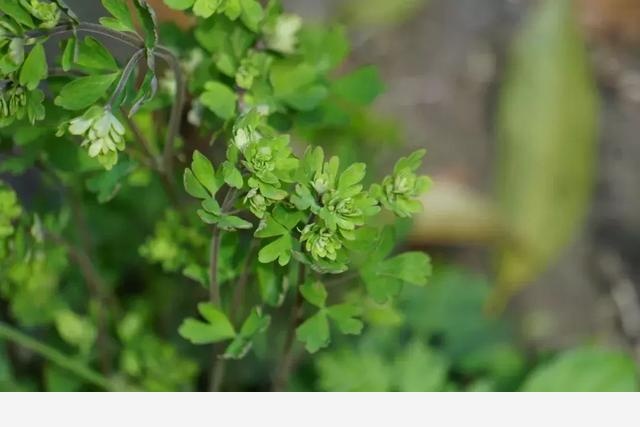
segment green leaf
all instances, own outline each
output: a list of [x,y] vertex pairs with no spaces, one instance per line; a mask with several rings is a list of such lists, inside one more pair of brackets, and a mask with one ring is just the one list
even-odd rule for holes
[[192,7],[194,4],[195,0],[164,0],[164,3],[171,8],[177,10],[185,10]]
[[203,199],[209,199],[211,196],[209,192],[205,188],[196,178],[193,172],[189,169],[185,169],[183,176],[183,181],[184,187],[188,194],[196,198]]
[[197,16],[204,18],[207,18],[211,16],[216,13],[221,4],[223,0],[195,0],[193,7],[193,13]]
[[270,316],[263,314],[260,308],[256,307],[251,312],[243,324],[238,335],[225,351],[223,357],[229,359],[242,359],[250,349],[252,345],[252,341],[256,335],[265,332],[268,328],[271,320]]
[[54,101],[56,105],[69,110],[78,110],[86,108],[94,104],[108,92],[109,87],[113,84],[119,73],[112,74],[88,76],[75,79],[63,86],[59,94]]
[[180,335],[194,344],[207,344],[226,340],[235,337],[235,330],[225,314],[218,308],[210,303],[199,303],[198,310],[206,321],[204,322],[190,318],[185,319],[179,329]]
[[344,191],[349,188],[355,185],[360,183],[364,178],[366,173],[366,164],[362,163],[356,163],[349,166],[341,175],[338,181],[338,191]]
[[21,84],[31,90],[35,89],[42,80],[46,79],[48,72],[48,70],[44,48],[42,44],[38,42],[32,49],[27,56],[21,68],[19,79]]
[[111,25],[117,22],[117,30],[121,30],[133,32],[136,32],[133,22],[131,14],[125,0],[102,0],[102,3],[105,8],[114,18],[115,22],[110,20],[108,21]]
[[76,39],[72,37],[66,40],[65,46],[63,50],[61,61],[61,66],[64,71],[68,71],[72,68],[74,59],[74,55],[76,50],[75,48],[76,44]]
[[29,28],[34,28],[34,23],[30,14],[20,5],[18,1],[14,0],[0,0],[0,11],[14,19],[17,23],[24,25]]
[[276,307],[281,306],[284,301],[289,282],[284,270],[279,266],[272,264],[264,264],[258,263],[256,266],[256,276],[261,298],[264,303]]
[[418,252],[408,252],[381,262],[372,262],[367,264],[361,269],[360,273],[369,294],[378,302],[384,302],[398,294],[404,283],[408,283],[419,286],[425,285],[429,276],[431,275],[431,266],[429,258],[426,254]]
[[157,27],[155,11],[147,4],[146,0],[134,0],[133,3],[135,9],[144,33],[144,39],[146,48],[151,51],[156,47],[159,37]]
[[333,94],[343,99],[358,105],[364,106],[373,102],[380,94],[384,92],[384,86],[377,68],[373,66],[366,66],[355,71],[348,75],[342,77],[333,82],[331,89]]
[[92,192],[98,194],[98,203],[105,203],[111,200],[116,196],[122,185],[122,180],[136,169],[136,163],[129,160],[120,160],[111,170],[98,173],[97,175],[86,180],[86,187]]
[[444,391],[447,384],[449,365],[446,359],[429,348],[419,341],[415,341],[410,344],[400,353],[395,362],[396,373],[395,377],[398,384],[398,390],[402,392],[433,392]]
[[206,83],[205,87],[205,91],[200,97],[200,102],[218,116],[225,120],[231,119],[236,114],[236,109],[237,95],[227,86],[218,82],[211,81]]
[[76,64],[82,67],[98,70],[115,71],[120,69],[116,61],[109,51],[99,41],[92,37],[87,37],[78,45],[78,56],[76,60]]
[[211,196],[215,196],[215,195],[219,188],[219,185],[217,181],[215,171],[213,166],[209,159],[197,150],[193,151],[191,169],[196,179],[207,189]]
[[223,176],[225,183],[234,188],[240,189],[243,187],[244,181],[242,177],[241,173],[231,162],[225,161],[222,165]]
[[259,252],[258,258],[261,263],[269,263],[278,259],[280,265],[286,265],[289,261],[291,257],[292,245],[292,239],[290,235],[286,234],[263,247]]
[[82,353],[88,353],[96,340],[97,334],[97,329],[89,319],[74,313],[68,310],[64,310],[57,313],[55,317],[56,328],[61,337],[68,343],[78,347]]
[[513,50],[499,99],[498,122],[498,197],[501,217],[510,228],[507,233],[513,238],[503,240],[499,249],[497,269],[498,287],[492,303],[499,308],[512,293],[547,269],[571,241],[585,219],[592,194],[598,134],[598,91],[583,37],[583,31],[578,25],[571,0],[545,0],[538,2]]
[[329,323],[325,312],[320,311],[313,316],[309,318],[296,329],[296,333],[297,339],[305,344],[306,350],[310,353],[315,353],[320,349],[328,346],[330,341]]
[[379,355],[371,352],[363,352],[357,353],[351,350],[343,350],[318,356],[316,366],[318,370],[320,388],[325,391],[338,392],[390,392],[394,373],[390,368],[390,364]]
[[341,333],[345,334],[358,335],[362,332],[364,322],[354,317],[362,315],[362,311],[361,307],[350,303],[346,303],[332,306],[327,309],[327,314],[336,324]]
[[415,285],[420,286],[426,285],[428,278],[431,274],[432,269],[429,257],[427,254],[420,252],[408,252],[386,260],[380,264],[376,270],[376,274],[380,276],[398,279],[404,282]]
[[224,215],[219,218],[217,224],[220,228],[224,230],[231,231],[238,229],[249,229],[253,227],[251,223],[239,217],[231,215]]
[[240,0],[241,5],[242,9],[242,13],[241,18],[244,24],[250,29],[255,32],[259,31],[259,26],[264,16],[264,12],[259,2],[255,0]]
[[632,358],[621,352],[600,348],[581,348],[564,352],[548,363],[543,365],[532,372],[525,382],[522,390],[528,392],[633,392],[638,391],[638,379],[636,367]]
[[315,281],[311,282],[308,282],[300,286],[299,290],[303,296],[306,301],[315,306],[319,308],[324,308],[325,306],[327,296],[327,292],[323,284],[319,281]]

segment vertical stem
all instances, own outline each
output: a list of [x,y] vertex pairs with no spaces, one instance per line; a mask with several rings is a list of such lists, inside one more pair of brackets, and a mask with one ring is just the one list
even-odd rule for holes
[[302,295],[298,288],[302,285],[306,278],[306,269],[304,264],[299,264],[298,285],[295,290],[296,293],[290,316],[290,322],[285,341],[283,352],[276,373],[273,385],[273,391],[279,392],[284,391],[294,366],[295,333],[300,321],[302,314],[303,300]]

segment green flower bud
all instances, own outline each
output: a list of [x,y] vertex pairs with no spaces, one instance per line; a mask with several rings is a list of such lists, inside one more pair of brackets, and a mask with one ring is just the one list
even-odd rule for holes
[[262,195],[257,188],[252,188],[246,195],[244,199],[244,203],[247,204],[251,212],[258,218],[263,218],[268,208],[273,202]]
[[61,14],[61,12],[57,4],[50,2],[43,2],[39,0],[20,0],[22,6],[35,18],[41,22],[40,27],[43,28],[51,28],[58,24]]
[[109,108],[94,106],[88,110],[81,116],[74,119],[69,123],[68,130],[70,134],[85,137],[81,145],[88,147],[88,153],[90,157],[96,157],[101,164],[107,169],[111,169],[117,162],[118,152],[124,150],[125,146],[124,136],[125,132],[124,127],[112,113]]
[[301,242],[305,243],[304,245],[305,249],[315,260],[326,259],[333,261],[337,259],[338,253],[342,247],[342,243],[338,235],[333,231],[328,228],[316,223],[312,224],[308,224],[301,232]]
[[269,48],[276,51],[287,54],[294,53],[298,42],[298,38],[297,35],[302,26],[302,20],[299,16],[291,14],[284,14],[277,17],[277,19],[266,28],[266,43]]

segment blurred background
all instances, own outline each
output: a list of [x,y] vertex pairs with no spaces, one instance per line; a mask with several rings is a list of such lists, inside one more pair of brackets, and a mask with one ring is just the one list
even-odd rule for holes
[[[302,365],[294,386],[299,389],[338,390],[637,390],[636,366],[640,361],[640,167],[640,55],[640,0],[287,0],[286,8],[312,22],[337,23],[345,26],[354,49],[344,71],[367,65],[377,66],[386,90],[375,102],[373,116],[359,124],[368,128],[338,149],[354,156],[366,155],[384,172],[400,154],[422,146],[428,150],[425,170],[436,182],[425,201],[425,212],[404,229],[408,246],[427,250],[434,258],[434,279],[426,289],[407,289],[397,310],[370,310],[370,320],[376,325],[359,340],[346,340]],[[66,0],[84,18],[103,16],[98,0]],[[162,21],[189,27],[188,18],[162,7],[161,0],[154,1]]]

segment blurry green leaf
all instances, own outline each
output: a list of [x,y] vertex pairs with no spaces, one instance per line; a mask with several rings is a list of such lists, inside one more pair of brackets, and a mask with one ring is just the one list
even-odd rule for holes
[[98,203],[105,203],[113,199],[121,188],[123,179],[134,171],[137,166],[135,162],[128,160],[120,160],[111,170],[98,173],[98,174],[86,180],[86,186],[91,192],[97,193]]
[[206,319],[206,322],[190,318],[184,320],[179,329],[180,335],[194,344],[204,344],[213,343],[226,340],[235,337],[235,332],[233,326],[228,319],[224,312],[210,303],[199,303],[198,310],[202,316]]
[[334,81],[331,88],[332,93],[348,101],[358,105],[367,105],[374,101],[385,89],[377,68],[373,66],[368,66],[359,69]]
[[17,22],[30,28],[34,27],[33,21],[29,13],[20,5],[18,1],[14,0],[0,0],[0,11],[14,19]]
[[545,0],[537,4],[514,49],[501,94],[498,119],[499,139],[498,166],[498,193],[501,212],[510,233],[498,253],[498,288],[493,303],[499,308],[510,294],[545,270],[571,240],[583,222],[591,195],[597,134],[598,110],[597,91],[582,35],[573,13],[573,3],[569,0]]
[[59,334],[65,341],[77,347],[84,353],[88,353],[95,341],[97,336],[97,329],[87,318],[80,316],[68,310],[64,310],[57,313],[55,317],[55,323]]
[[277,307],[283,303],[288,287],[288,279],[281,267],[271,264],[266,264],[258,263],[256,267],[256,274],[261,297],[263,302],[266,304]]
[[219,184],[217,181],[214,167],[209,159],[197,150],[193,151],[193,159],[191,165],[191,169],[195,177],[208,191],[214,197],[219,188]]
[[39,43],[34,46],[25,59],[21,69],[19,79],[21,84],[31,90],[35,89],[41,81],[47,77],[48,71],[47,63],[43,44]]
[[243,324],[238,335],[226,349],[223,358],[240,359],[244,357],[251,347],[252,341],[255,336],[266,331],[270,323],[270,316],[264,315],[259,308],[254,308]]
[[107,94],[109,88],[117,77],[119,73],[112,74],[88,76],[75,79],[63,86],[59,94],[54,100],[55,104],[69,110],[78,110],[86,108],[97,102],[101,98]]
[[200,97],[201,103],[221,118],[225,120],[232,118],[236,112],[236,107],[237,95],[227,86],[218,82],[211,81],[206,83],[205,87],[205,91]]
[[558,356],[547,364],[543,365],[532,372],[526,381],[522,390],[528,392],[629,392],[638,391],[638,379],[636,367],[633,359],[623,353],[601,348],[583,348],[568,351]]
[[377,354],[367,353],[356,353],[352,351],[345,350],[322,355],[318,358],[317,367],[319,374],[319,385],[322,390],[336,392],[381,392],[390,391],[393,373],[388,363]]
[[449,368],[447,360],[430,349],[419,341],[415,341],[404,349],[404,351],[398,355],[395,365],[397,371],[396,376],[399,391],[406,392],[430,392],[443,391],[447,381],[448,368]]
[[306,301],[315,306],[319,308],[324,308],[327,296],[327,292],[323,284],[319,281],[310,281],[300,286],[299,290],[303,296]]
[[375,262],[367,264],[360,272],[362,278],[370,295],[378,302],[384,302],[390,298],[398,294],[403,284],[407,283],[415,285],[422,286],[426,284],[428,278],[431,274],[431,266],[429,256],[420,252],[409,252],[394,257],[381,262]]
[[362,321],[355,317],[362,315],[362,310],[358,305],[347,303],[334,305],[326,310],[327,314],[335,323],[341,333],[346,334],[357,335],[361,333],[364,325]]

